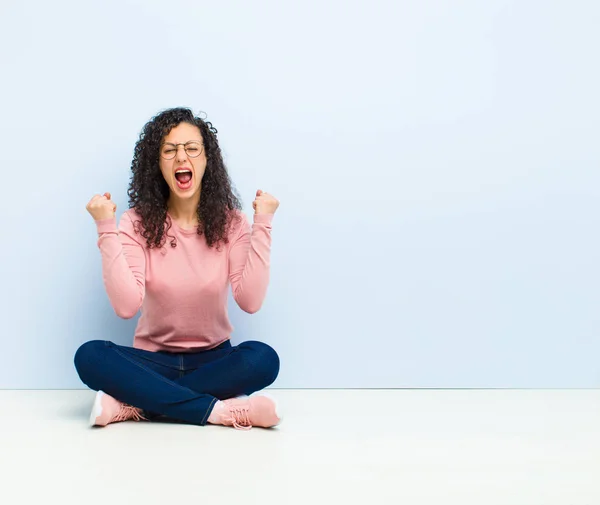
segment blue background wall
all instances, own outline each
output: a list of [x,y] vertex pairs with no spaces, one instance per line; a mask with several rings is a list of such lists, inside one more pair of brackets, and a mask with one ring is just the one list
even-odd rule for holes
[[255,189],[270,191],[282,201],[273,228],[272,282],[264,309],[250,317],[231,304],[235,340],[262,339],[279,349],[283,366],[276,387],[596,387],[600,386],[599,204],[600,72],[598,68],[600,4],[593,1],[523,1],[287,2],[121,1],[92,3],[31,1],[1,3],[2,80],[0,84],[2,193],[2,278],[0,388],[81,388],[71,360],[81,342],[99,337],[130,345],[136,321],[121,321],[111,311],[103,289],[94,223],[84,208],[91,195],[109,190],[123,213],[133,147],[143,123],[160,110],[181,105],[205,112],[217,128],[227,164],[249,214]]

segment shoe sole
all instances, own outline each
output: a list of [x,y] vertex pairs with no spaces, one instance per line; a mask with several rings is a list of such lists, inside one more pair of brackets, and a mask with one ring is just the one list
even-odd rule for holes
[[96,395],[95,399],[90,416],[89,421],[90,426],[96,426],[96,422],[97,418],[101,416],[102,412],[102,397],[105,393],[99,390]]

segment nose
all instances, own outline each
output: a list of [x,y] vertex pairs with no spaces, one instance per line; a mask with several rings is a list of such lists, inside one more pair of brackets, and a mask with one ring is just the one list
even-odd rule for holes
[[176,154],[176,158],[177,162],[187,161],[187,154],[183,145],[178,145],[177,148]]

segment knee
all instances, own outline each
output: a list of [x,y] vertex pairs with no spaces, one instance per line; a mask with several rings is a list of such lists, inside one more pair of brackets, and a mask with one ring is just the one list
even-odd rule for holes
[[74,356],[74,365],[81,380],[89,386],[89,382],[101,359],[101,354],[106,346],[106,342],[99,340],[92,340],[81,345],[77,350]]
[[266,382],[265,387],[273,383],[276,379],[279,373],[280,365],[280,360],[276,351],[270,345],[256,341],[249,341],[241,344],[239,346],[251,351],[249,354],[251,356],[252,366],[260,377]]

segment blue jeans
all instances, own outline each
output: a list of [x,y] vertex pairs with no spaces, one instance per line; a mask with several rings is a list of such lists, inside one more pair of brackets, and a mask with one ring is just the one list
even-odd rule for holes
[[145,416],[150,418],[161,415],[191,424],[205,425],[216,402],[244,394],[248,395],[273,384],[279,372],[279,356],[269,345],[255,341],[249,341],[233,347],[229,340],[210,350],[192,353],[153,352],[115,344],[109,341],[94,340],[85,343],[79,347],[74,358],[75,367],[83,383],[93,390],[101,390],[118,400],[143,410]]

